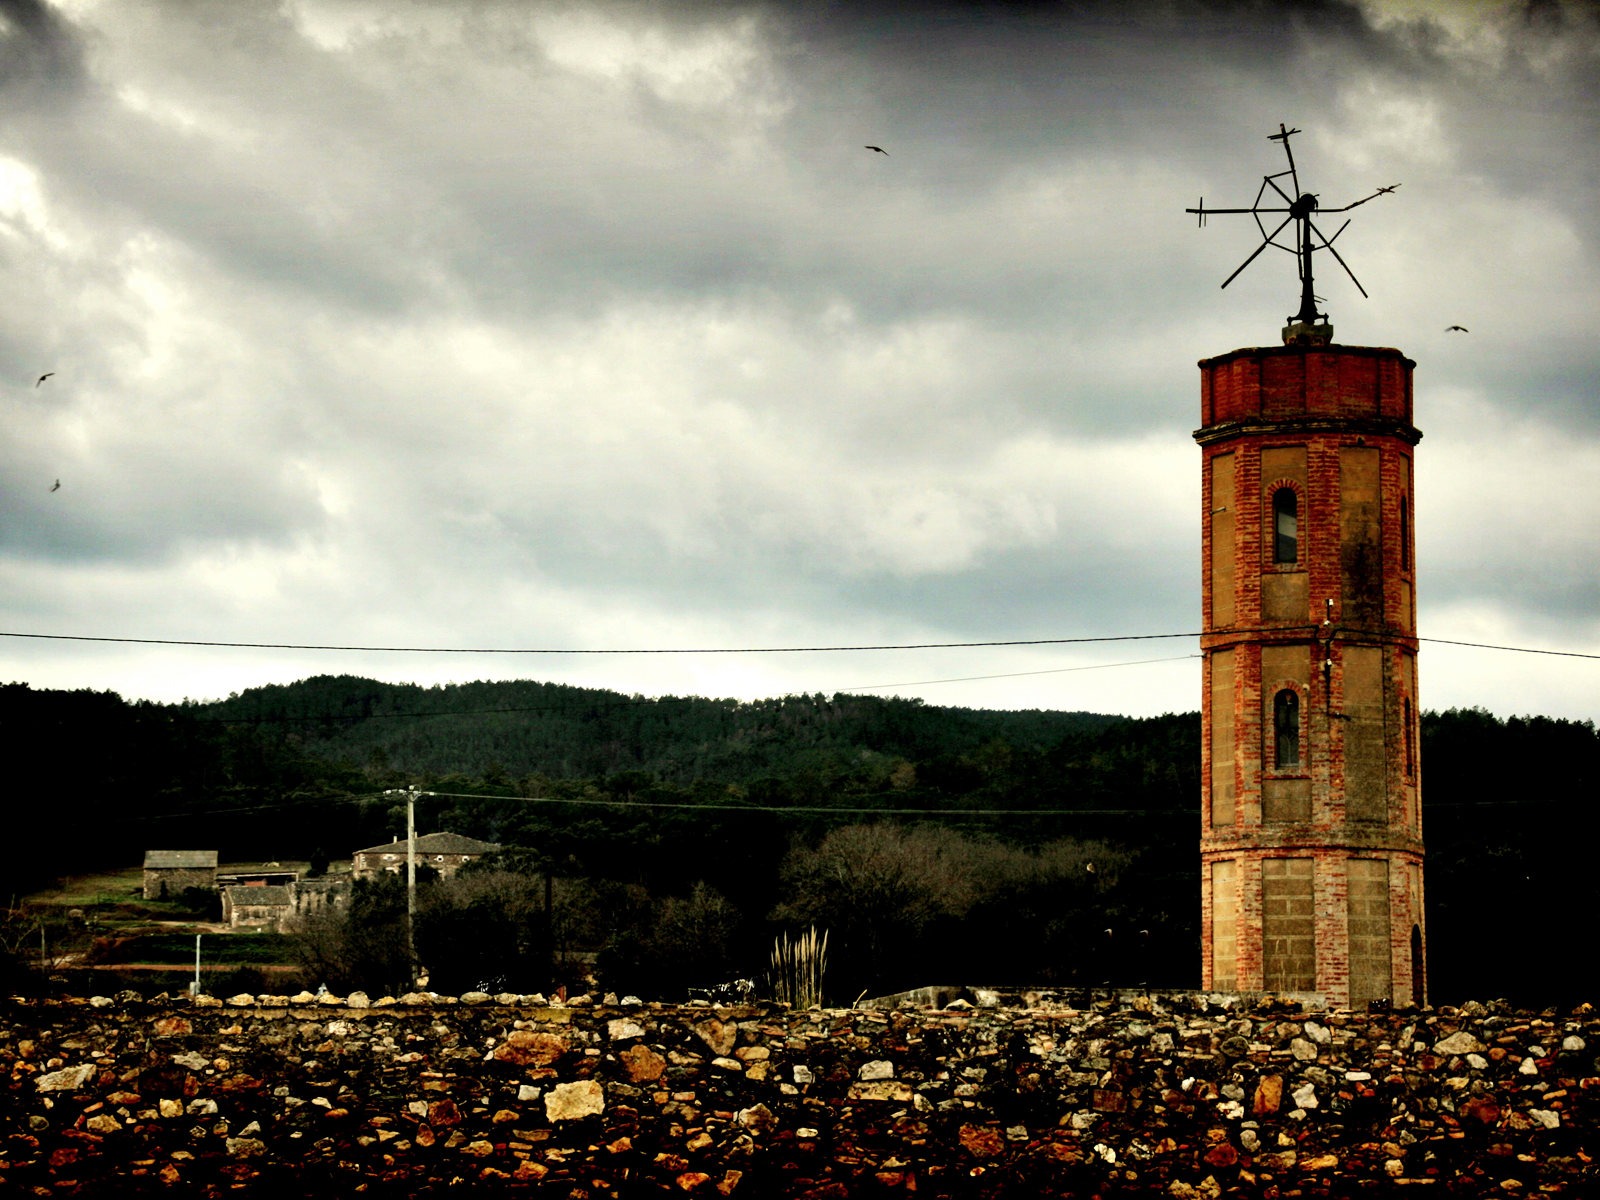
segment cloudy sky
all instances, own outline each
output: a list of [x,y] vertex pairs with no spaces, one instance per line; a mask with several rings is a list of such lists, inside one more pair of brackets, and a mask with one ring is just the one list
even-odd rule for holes
[[[0,680],[171,700],[344,671],[404,682],[533,677],[646,693],[754,697],[860,688],[954,704],[1155,713],[1199,707],[1196,641],[1199,624],[1198,358],[1275,341],[1299,299],[1292,255],[1269,251],[1224,291],[1218,286],[1259,241],[1248,217],[1196,225],[1186,205],[1247,205],[1283,154],[1266,136],[1289,122],[1303,184],[1334,205],[1400,181],[1401,189],[1359,209],[1338,244],[1371,299],[1327,265],[1317,277],[1341,342],[1395,346],[1417,361],[1417,536],[1424,705],[1600,717],[1600,252],[1600,19],[1590,3],[1408,0],[999,4],[507,2],[4,0],[0,24]],[[773,653],[595,653],[839,647],[925,647]]]

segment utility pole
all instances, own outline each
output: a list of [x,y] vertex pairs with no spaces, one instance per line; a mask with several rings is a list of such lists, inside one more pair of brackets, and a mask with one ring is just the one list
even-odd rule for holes
[[201,942],[202,934],[197,933],[195,939],[195,973],[193,982],[191,986],[191,995],[199,997],[201,988]]
[[414,806],[419,790],[414,786],[407,791],[407,922],[408,960],[412,987],[415,988],[418,974],[418,963],[415,934],[416,880],[416,840]]

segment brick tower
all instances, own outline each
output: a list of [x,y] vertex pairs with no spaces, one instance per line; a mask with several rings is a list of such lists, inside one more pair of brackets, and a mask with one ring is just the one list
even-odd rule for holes
[[1421,435],[1412,423],[1412,362],[1394,349],[1332,345],[1330,325],[1303,322],[1286,328],[1284,346],[1243,349],[1199,362],[1202,376],[1203,554],[1202,979],[1206,990],[1316,992],[1334,1007],[1424,999],[1424,932],[1413,552],[1413,451]]

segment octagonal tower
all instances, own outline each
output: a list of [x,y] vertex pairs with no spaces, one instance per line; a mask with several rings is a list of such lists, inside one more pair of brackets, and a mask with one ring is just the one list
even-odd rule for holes
[[1412,423],[1412,362],[1395,349],[1336,345],[1317,338],[1290,339],[1283,346],[1242,349],[1202,361],[1202,426],[1194,435],[1202,450],[1204,730],[1202,821],[1203,987],[1214,991],[1318,992],[1335,1008],[1425,998],[1425,972],[1413,518],[1413,451],[1421,436]]

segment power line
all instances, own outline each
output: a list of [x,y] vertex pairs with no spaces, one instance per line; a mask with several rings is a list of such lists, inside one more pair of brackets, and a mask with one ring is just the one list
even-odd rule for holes
[[[934,816],[949,819],[1000,817],[1125,817],[1176,816],[1199,818],[1199,808],[1025,808],[991,809],[923,808],[748,804],[591,798],[535,797],[498,793],[465,793],[418,790],[419,798],[513,801],[520,804],[627,809],[715,811],[801,815]],[[218,816],[277,811],[313,804],[352,804],[381,799],[390,793],[379,792],[335,794],[248,805],[122,817],[122,823],[133,824],[176,819],[191,820]],[[1539,800],[1462,801],[1424,804],[1426,812],[1453,809],[1513,807],[1518,809],[1563,803],[1559,798]]]
[[1561,656],[1590,659],[1600,659],[1600,654],[1595,654],[1580,652],[1520,647],[1432,638],[1418,638],[1422,642],[1521,653]]
[[[853,644],[760,647],[635,647],[613,648],[538,647],[451,647],[231,641],[120,637],[97,635],[36,633],[0,630],[0,637],[41,640],[190,647],[388,653],[488,655],[583,655],[590,656],[780,654],[860,652],[1097,644],[1166,639],[1203,637],[1202,631],[1077,637],[913,643]],[[1419,636],[1418,642],[1513,652],[1600,660],[1600,654],[1565,650],[1532,648]],[[1277,626],[1203,631],[1212,636],[1284,631],[1294,627]],[[1385,636],[1341,627],[1340,632]]]
[[842,692],[868,691],[882,688],[928,686],[939,684],[979,681],[1108,669],[1151,664],[1185,661],[1202,657],[1196,654],[1169,657],[1018,672],[868,685],[861,685],[838,689]]
[[222,648],[272,649],[385,653],[557,655],[654,655],[780,654],[1007,647],[1100,643],[1198,637],[1199,633],[1173,633],[987,641],[764,647],[578,648],[530,647],[497,648],[356,645],[223,641],[98,636],[94,635],[29,633],[0,631],[1,637],[122,644]]
[[[812,815],[937,816],[948,818],[1016,816],[1138,816],[1165,815],[1199,816],[1198,809],[1041,808],[1029,809],[888,808],[815,805],[781,805],[587,798],[536,797],[496,793],[464,793],[418,790],[417,796],[444,799],[489,800],[514,801],[521,804],[634,809],[659,809]],[[210,818],[214,816],[276,811],[312,804],[353,804],[383,798],[385,791],[365,793],[349,793],[249,805],[156,814],[140,814],[122,819],[132,825],[161,820]]]
[[571,799],[421,791],[418,795],[456,799],[492,799],[517,800],[523,803],[661,809],[682,809],[768,813],[782,813],[870,815],[929,815],[949,817],[982,816],[1007,816],[1114,815],[1143,816],[1171,812],[1198,817],[1199,811],[1155,809],[968,809],[847,807],[795,805],[791,806],[626,800],[589,798]]

